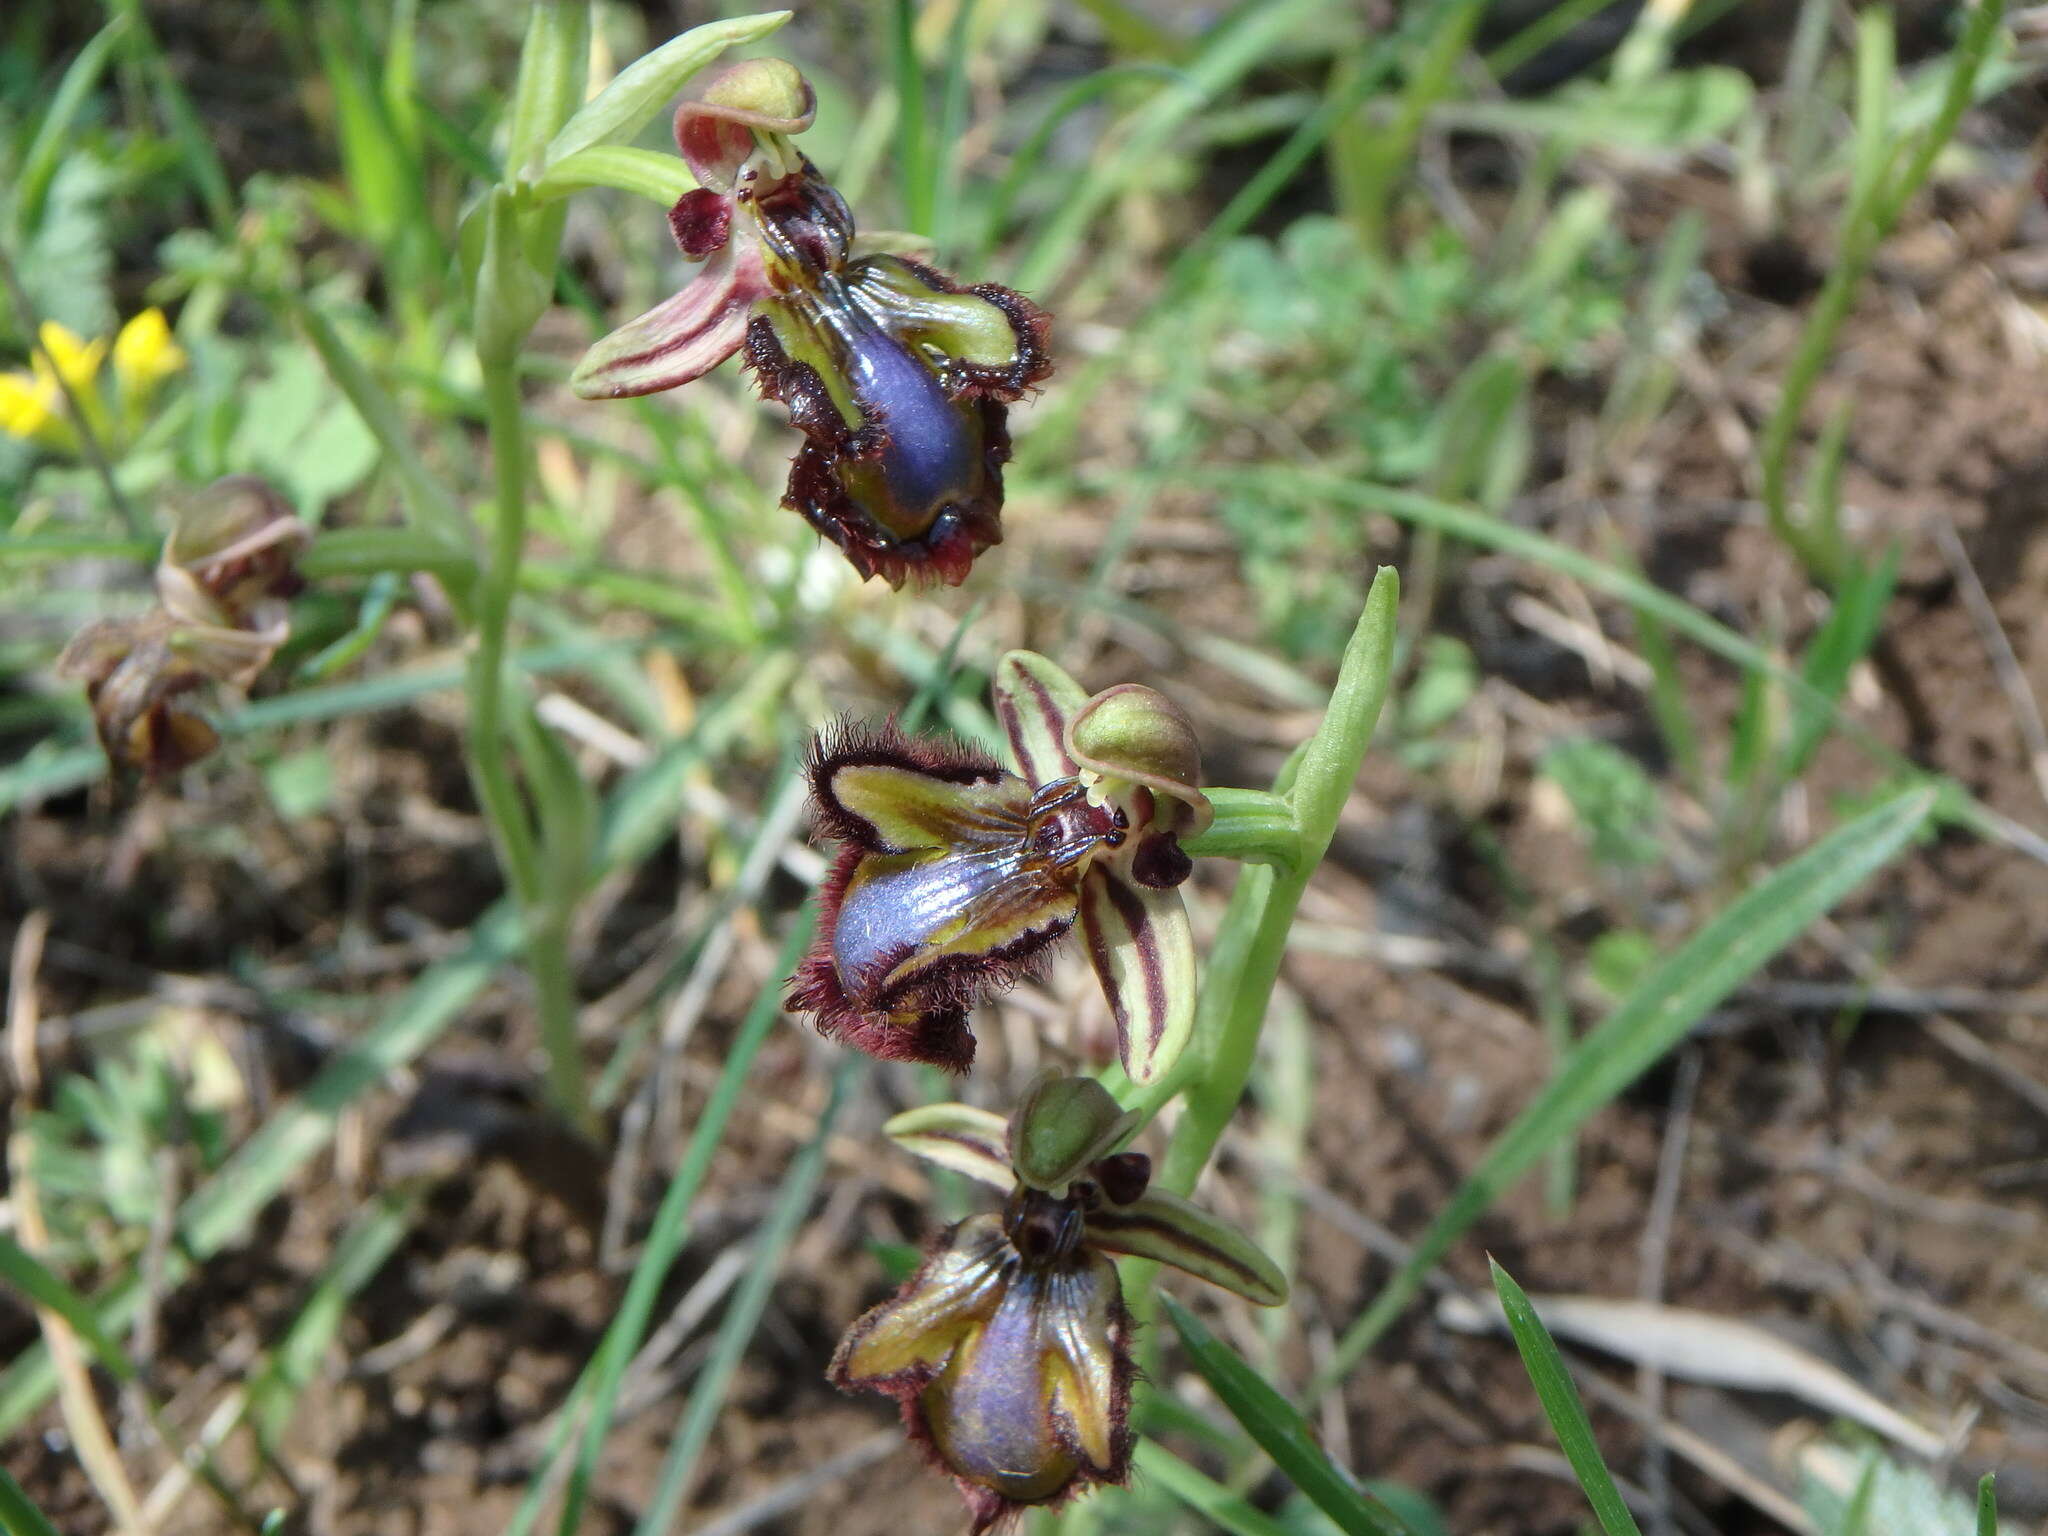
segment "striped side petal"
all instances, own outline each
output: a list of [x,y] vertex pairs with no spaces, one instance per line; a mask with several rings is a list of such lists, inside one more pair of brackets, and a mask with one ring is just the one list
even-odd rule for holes
[[1126,1206],[1107,1205],[1089,1212],[1086,1221],[1088,1243],[1096,1249],[1151,1259],[1179,1268],[1264,1306],[1278,1306],[1286,1301],[1290,1287],[1278,1266],[1241,1232],[1182,1198],[1164,1190],[1151,1190]]
[[1020,650],[1007,653],[998,664],[991,691],[995,714],[1008,739],[1015,768],[1034,787],[1072,776],[1077,768],[1065,745],[1070,722],[1086,703],[1088,696],[1064,669],[1037,653]]
[[1151,889],[1129,882],[1108,868],[1096,867],[1083,881],[1080,894],[1080,922],[1089,958],[1114,1012],[1122,1066],[1133,1083],[1149,1084],[1166,1075],[1185,1047],[1193,1028],[1196,985],[1195,953],[1187,912],[1177,889]]
[[842,1339],[828,1370],[828,1378],[843,1389],[907,1382],[919,1386],[940,1368],[962,1339],[983,1324],[1000,1305],[1014,1270],[1014,1254],[994,1216],[977,1216],[951,1227],[939,1238],[916,1275],[891,1298],[859,1318]]
[[1117,1478],[1130,1448],[1126,1426],[1131,1372],[1126,1350],[1128,1326],[1115,1267],[1100,1255],[1089,1254],[1078,1272],[1056,1272],[1039,1281],[1045,1293],[1039,1317],[1040,1340],[1051,1367],[1051,1407],[1060,1418],[1073,1447],[1093,1470]]
[[744,341],[754,302],[768,292],[758,247],[750,239],[734,238],[708,260],[695,277],[674,296],[593,344],[569,380],[575,393],[588,400],[639,396],[674,388],[695,380],[733,355]]
[[1031,791],[1010,774],[984,783],[963,783],[908,766],[858,762],[840,766],[821,766],[813,781],[819,798],[829,798],[841,811],[866,823],[870,835],[860,840],[867,846],[890,851],[942,848],[1002,847],[1022,840]]
[[1006,1120],[993,1112],[956,1102],[918,1107],[896,1115],[884,1124],[883,1131],[903,1150],[1007,1191],[1015,1184],[1008,1156]]

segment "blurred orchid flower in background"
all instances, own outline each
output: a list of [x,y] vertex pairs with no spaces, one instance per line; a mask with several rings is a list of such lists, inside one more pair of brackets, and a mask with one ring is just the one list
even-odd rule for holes
[[311,533],[268,484],[239,475],[209,485],[176,519],[155,570],[156,606],[137,618],[98,621],[75,636],[57,661],[60,675],[83,680],[102,744],[114,769],[157,778],[186,768],[217,749],[219,734],[196,707],[198,694],[214,684],[246,690],[290,635],[287,600],[301,585],[291,562]]
[[858,252],[852,212],[790,140],[811,125],[816,101],[808,81],[784,60],[766,59],[735,65],[677,110],[676,142],[700,185],[676,202],[669,223],[680,250],[705,264],[681,292],[593,345],[571,378],[577,392],[592,399],[644,395],[690,383],[743,348],[764,398],[783,403],[805,440],[793,462],[784,502],[840,548],[863,578],[963,581],[976,555],[1001,540],[1002,466],[1011,456],[1005,407],[1050,374],[1047,315],[1020,295],[992,283],[964,287],[936,269],[903,255]]

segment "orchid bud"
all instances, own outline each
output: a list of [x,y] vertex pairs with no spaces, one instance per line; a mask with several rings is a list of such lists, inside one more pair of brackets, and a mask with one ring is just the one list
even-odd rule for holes
[[1107,1090],[1092,1078],[1059,1076],[1047,1073],[1027,1088],[1011,1120],[1009,1135],[1013,1169],[1020,1183],[1063,1196],[1070,1182],[1109,1152],[1137,1128],[1139,1116],[1121,1111]]

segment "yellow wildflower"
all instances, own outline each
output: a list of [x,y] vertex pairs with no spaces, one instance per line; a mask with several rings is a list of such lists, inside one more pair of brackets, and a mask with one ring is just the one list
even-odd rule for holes
[[187,360],[186,355],[174,340],[161,308],[152,307],[131,318],[122,328],[113,345],[113,367],[125,394],[146,395],[158,382],[183,368]]
[[51,367],[73,392],[81,392],[91,386],[107,350],[107,341],[98,337],[88,344],[58,321],[45,320],[38,330],[40,349],[31,359],[39,375]]
[[117,450],[142,429],[147,401],[160,381],[185,367],[188,358],[174,340],[162,311],[154,306],[129,319],[111,344],[113,367],[120,386],[120,421],[115,422],[98,380],[111,346],[106,337],[85,341],[59,321],[47,320],[40,325],[28,370],[0,374],[0,433],[68,452],[76,449],[76,437],[64,395],[67,389],[95,433]]
[[0,430],[12,436],[26,438],[35,436],[55,415],[55,390],[29,374],[14,372],[0,376]]

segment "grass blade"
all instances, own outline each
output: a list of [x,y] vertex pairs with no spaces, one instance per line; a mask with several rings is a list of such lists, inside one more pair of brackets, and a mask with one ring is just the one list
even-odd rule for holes
[[827,1141],[849,1086],[865,1066],[860,1056],[848,1054],[834,1075],[829,1098],[813,1134],[785,1175],[774,1209],[759,1231],[749,1270],[729,1304],[664,1463],[657,1490],[636,1528],[636,1536],[656,1536],[670,1529],[694,1479],[698,1460],[721,1410],[730,1380],[760,1320],[787,1247],[811,1202],[822,1173]]
[[1512,1183],[1558,1140],[1574,1131],[1684,1037],[1700,1018],[1911,842],[1933,813],[1940,792],[1930,786],[1900,795],[1842,826],[1725,907],[1676,952],[1643,978],[1626,999],[1580,1042],[1542,1091],[1507,1128],[1418,1241],[1413,1253],[1365,1313],[1348,1328],[1311,1390],[1316,1396],[1344,1377],[1418,1292],[1423,1276]]
[[57,1531],[13,1478],[4,1468],[0,1468],[0,1528],[13,1536],[58,1536]]
[[1607,1536],[1640,1536],[1639,1530],[1604,1463],[1581,1402],[1558,1349],[1522,1289],[1499,1265],[1489,1260],[1493,1281],[1521,1357],[1556,1436]]
[[[809,943],[816,924],[814,908],[794,925],[778,957],[770,984],[761,990],[726,1055],[719,1078],[693,1130],[689,1146],[665,1193],[618,1311],[571,1397],[588,1392],[595,1400],[563,1506],[560,1530],[573,1533],[608,1432],[625,1370],[643,1338],[667,1275],[691,1231],[689,1212],[718,1149],[752,1063],[781,1016],[781,978],[789,973]],[[506,1534],[520,1536],[535,1520],[548,1469],[560,1447],[552,1445],[536,1471],[527,1495]]]
[[1161,1301],[1193,1363],[1235,1419],[1293,1483],[1349,1536],[1402,1536],[1406,1528],[1353,1483],[1322,1451],[1307,1420],[1247,1362],[1210,1332],[1199,1320],[1167,1295]]
[[1995,1487],[1995,1474],[1986,1472],[1980,1480],[1977,1492],[1977,1536],[1999,1536]]
[[90,1302],[11,1238],[0,1234],[0,1278],[34,1304],[60,1316],[89,1348],[97,1363],[123,1382],[136,1380],[137,1371],[120,1346],[107,1335],[95,1317]]
[[1139,1441],[1132,1458],[1135,1469],[1147,1480],[1165,1489],[1201,1516],[1236,1536],[1290,1536],[1285,1527],[1154,1441],[1147,1439]]

